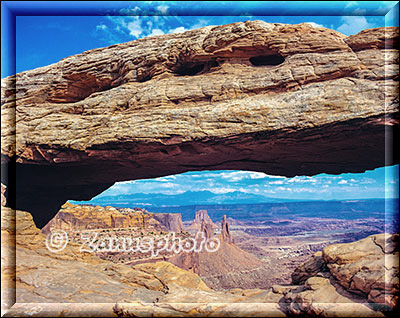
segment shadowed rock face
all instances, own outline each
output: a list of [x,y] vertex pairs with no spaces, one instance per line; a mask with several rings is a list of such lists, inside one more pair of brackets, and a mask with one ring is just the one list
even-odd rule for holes
[[213,230],[219,227],[212,221],[207,212],[207,210],[200,210],[195,213],[195,217],[191,224],[187,227],[187,230],[200,231],[198,230],[202,231],[203,225],[203,223],[209,225],[209,230]]
[[394,49],[398,36],[398,28],[383,28],[368,30],[349,37],[332,30],[306,25],[269,24],[259,21],[252,21],[189,31],[184,33],[152,37],[85,52],[62,60],[55,64],[18,74],[2,80],[2,164],[9,165],[16,175],[2,181],[7,187],[10,195],[16,194],[16,200],[7,200],[11,206],[32,212],[37,226],[43,226],[67,199],[87,200],[100,193],[117,181],[150,178],[196,170],[238,169],[264,172],[269,174],[289,176],[328,173],[359,172],[398,162],[397,154],[385,160],[385,147],[391,144],[391,131],[397,128],[398,51]]
[[230,232],[230,229],[228,221],[227,223],[226,215],[224,215],[221,224],[221,233],[220,235],[223,242],[230,243],[234,243],[234,240]]
[[152,216],[155,220],[159,221],[161,225],[165,226],[168,231],[176,232],[180,232],[184,230],[182,222],[181,214],[179,213],[153,213]]

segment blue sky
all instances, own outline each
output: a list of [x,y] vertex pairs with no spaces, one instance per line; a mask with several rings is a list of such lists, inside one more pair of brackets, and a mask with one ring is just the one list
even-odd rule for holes
[[240,171],[209,171],[191,172],[152,179],[120,182],[98,196],[107,196],[138,193],[153,193],[178,194],[187,191],[210,191],[218,194],[236,191],[263,195],[270,198],[326,200],[333,199],[389,198],[398,197],[398,165],[390,167],[384,167],[362,173],[349,173],[337,175],[320,174],[312,177],[304,176],[298,176],[291,178],[276,176],[270,176],[260,172]]
[[[364,29],[386,26],[397,26],[397,20],[392,13],[387,13],[398,1],[371,1],[301,2],[270,1],[248,2],[202,2],[144,1],[140,2],[124,1],[86,2],[72,1],[54,4],[54,2],[15,2],[14,6],[34,6],[38,15],[20,15],[16,17],[16,71],[20,72],[57,62],[61,59],[88,50],[134,40],[145,37],[185,31],[210,25],[218,25],[249,20],[261,20],[273,23],[309,23],[315,27],[327,27],[349,35],[355,34]],[[270,197],[300,199],[339,199],[397,197],[398,166],[378,169],[359,174],[343,174],[339,176],[320,175],[312,177],[301,177],[289,178],[270,176],[261,173],[241,171],[212,171],[194,172],[148,180],[141,180],[118,183],[101,195],[111,195],[125,193],[151,193],[160,192],[168,194],[205,190],[217,193],[228,193],[232,191],[250,191]],[[2,77],[12,74],[2,72]],[[39,15],[44,11],[47,15]]]
[[[304,2],[300,1],[288,2],[283,1],[227,2],[198,2],[150,1],[134,2],[130,1],[104,2],[90,2],[70,1],[63,4],[57,4],[56,9],[44,11],[43,7],[51,7],[52,2],[43,2],[41,10],[47,14],[53,12],[58,16],[33,16],[21,15],[16,17],[16,71],[19,72],[54,63],[63,58],[95,48],[108,46],[113,44],[135,40],[143,37],[184,31],[210,25],[218,25],[249,20],[262,20],[267,22],[296,24],[306,22],[310,23],[315,26],[331,28],[348,35],[355,34],[364,29],[393,25],[397,22],[384,16],[396,3],[396,1],[346,1],[320,2],[316,1]],[[94,15],[88,17],[80,14],[90,14],[90,6],[108,16]],[[62,15],[62,11],[66,14],[76,13],[81,15]],[[35,1],[28,5],[34,6]],[[190,16],[197,13],[202,15]],[[64,5],[64,11],[60,9]]]

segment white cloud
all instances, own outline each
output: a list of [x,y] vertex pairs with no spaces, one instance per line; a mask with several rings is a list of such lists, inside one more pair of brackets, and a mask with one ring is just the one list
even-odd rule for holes
[[151,36],[163,35],[165,33],[160,29],[153,29],[151,33],[148,35]]
[[140,10],[141,12],[141,8],[137,7],[139,6],[134,6],[136,7],[132,9],[126,8],[122,8],[124,9],[119,10],[120,15],[136,15]]
[[106,30],[107,28],[107,26],[103,24],[98,25],[96,26],[96,30]]
[[268,177],[265,173],[260,172],[244,171],[236,171],[232,172],[223,172],[219,174],[219,177],[226,179],[232,182],[241,181],[239,180],[248,179],[260,179]]
[[351,1],[347,2],[347,3],[345,7],[346,8],[352,7],[353,6],[357,6],[358,5],[357,1]]
[[276,175],[266,175],[267,178],[274,179],[278,178],[280,179],[284,178],[282,179],[287,179],[287,177],[280,176]]
[[129,30],[129,34],[137,38],[138,37],[142,34],[143,30],[141,26],[140,20],[139,19],[135,19],[135,20],[130,22],[126,24],[126,28]]
[[166,182],[164,183],[159,184],[156,186],[163,188],[179,188],[180,186],[181,185],[170,182]]
[[195,29],[204,27],[208,25],[209,24],[209,20],[203,19],[199,19],[196,23],[191,26],[191,29]]
[[203,189],[209,191],[210,191],[216,194],[223,194],[232,192],[237,191],[236,189],[224,187],[218,187],[220,188],[208,189]]
[[340,184],[346,184],[349,183],[345,180],[341,180],[337,183]]
[[248,173],[250,178],[253,179],[259,179],[267,177],[268,176],[264,173],[260,172],[250,172]]
[[371,184],[376,183],[376,180],[375,180],[371,178],[365,177],[359,182],[362,184]]
[[289,183],[316,183],[317,181],[316,179],[311,177],[305,176],[297,176],[288,180]]
[[343,24],[338,27],[337,30],[342,33],[346,35],[349,35],[356,34],[365,29],[372,28],[376,26],[374,25],[369,23],[366,18],[365,16],[343,16],[342,18]]
[[161,5],[157,7],[157,11],[164,15],[166,15],[169,7],[165,5]]
[[326,188],[325,190],[324,188],[323,190],[319,188],[296,188],[292,190],[297,193],[305,193],[303,192],[312,193],[316,193],[327,192]]
[[293,190],[292,188],[286,187],[279,187],[275,188],[275,190],[280,191],[292,192]]
[[181,26],[182,27],[178,27],[174,29],[169,30],[169,33],[182,33],[189,30],[185,29],[185,27]]
[[310,25],[315,28],[325,28],[325,26],[320,24],[318,24],[314,22],[305,22],[305,23]]
[[357,9],[353,10],[352,14],[355,15],[364,15],[368,12],[367,11],[366,9],[355,8]]
[[241,180],[245,178],[246,178],[246,172],[240,171],[236,171],[238,172],[226,172],[220,173],[220,177],[224,179],[227,179],[231,181],[236,181]]
[[164,190],[166,191],[161,191],[160,193],[168,195],[172,195],[181,194],[187,191],[185,190]]
[[272,181],[267,183],[270,184],[279,184],[280,185],[284,183],[284,181],[282,180],[276,180],[278,181]]
[[125,181],[117,182],[116,184],[120,185],[129,184],[134,184],[139,181],[141,180],[131,180],[129,181]]
[[389,3],[385,4],[382,4],[387,6],[385,7],[386,6],[381,6],[377,9],[375,11],[376,15],[385,15],[394,7],[393,4]]
[[156,181],[167,182],[173,180],[177,179],[176,178],[176,176],[174,175],[170,175],[168,176],[155,178],[154,180]]

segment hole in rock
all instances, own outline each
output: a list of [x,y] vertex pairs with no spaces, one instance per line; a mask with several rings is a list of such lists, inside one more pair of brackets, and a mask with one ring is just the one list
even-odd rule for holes
[[71,201],[63,207],[50,223],[42,229],[46,232],[58,226],[78,232],[84,229],[97,229],[101,236],[165,238],[173,232],[183,241],[195,237],[197,233],[203,233],[206,240],[217,239],[221,243],[215,252],[204,250],[197,252],[177,252],[163,251],[155,256],[148,252],[95,252],[102,258],[120,264],[132,265],[163,260],[198,274],[207,285],[216,290],[260,288],[266,290],[274,284],[301,284],[300,277],[291,278],[296,268],[310,259],[313,254],[329,244],[354,242],[370,235],[386,232],[395,233],[398,226],[398,201],[394,189],[389,194],[385,188],[385,182],[399,183],[396,174],[398,165],[360,173],[349,173],[338,175],[299,176],[292,178],[268,175],[260,172],[238,170],[194,171],[150,179],[119,182],[90,201]]
[[197,74],[209,71],[212,68],[218,66],[218,63],[214,60],[203,63],[193,63],[195,62],[182,63],[177,66],[174,71],[177,74],[183,76],[190,76],[197,75]]
[[175,70],[176,73],[183,76],[190,75],[190,76],[195,75],[199,73],[204,70],[205,64],[203,63],[199,64],[183,64],[181,65],[177,68]]
[[270,54],[268,55],[263,55],[252,57],[249,59],[253,66],[270,66],[282,64],[284,61],[285,60],[284,57],[278,54]]

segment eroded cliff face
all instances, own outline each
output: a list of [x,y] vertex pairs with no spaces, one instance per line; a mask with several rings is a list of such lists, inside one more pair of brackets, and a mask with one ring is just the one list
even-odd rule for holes
[[307,24],[294,25],[270,24],[258,21],[203,28],[182,33],[152,37],[85,52],[62,60],[54,64],[18,74],[2,80],[2,164],[10,164],[11,171],[16,170],[16,184],[6,184],[19,198],[12,206],[32,212],[38,227],[44,226],[67,199],[87,200],[108,188],[116,181],[149,178],[195,170],[237,169],[259,171],[274,175],[288,176],[327,173],[359,172],[398,162],[397,152],[385,161],[385,145],[390,147],[392,130],[397,129],[398,79],[398,52],[395,48],[398,38],[398,28],[383,28],[367,30],[350,37],[325,28],[315,28]]
[[42,232],[47,234],[48,233],[55,229],[61,229],[69,232],[94,229],[129,228],[148,230],[168,230],[154,218],[152,214],[143,209],[118,209],[110,206],[106,207],[86,205],[76,205],[66,202],[53,218],[42,228]]
[[200,211],[196,211],[194,220],[192,222],[187,228],[187,230],[191,231],[196,232],[202,229],[202,225],[203,223],[207,224],[211,227],[210,230],[213,229],[211,230],[218,228],[218,227],[211,219],[208,214],[206,210],[198,210]]
[[151,213],[152,217],[156,220],[169,231],[176,232],[182,232],[184,229],[182,221],[182,217],[180,213]]

